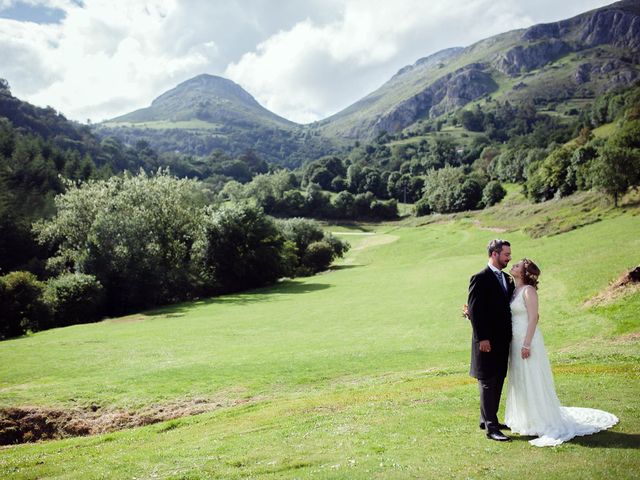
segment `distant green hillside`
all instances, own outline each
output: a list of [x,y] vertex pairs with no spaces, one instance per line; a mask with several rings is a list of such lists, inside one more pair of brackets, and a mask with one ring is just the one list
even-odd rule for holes
[[489,99],[521,103],[532,103],[541,111],[549,106],[565,111],[580,107],[584,102],[607,90],[632,83],[640,77],[640,3],[627,0],[562,21],[504,33],[481,41],[466,48],[451,48],[419,60],[413,65],[405,67],[380,88],[346,109],[320,122],[317,127],[326,136],[353,139],[371,139],[381,132],[397,133],[423,119],[434,118],[474,102],[484,102]]
[[264,159],[283,166],[296,167],[309,157],[317,158],[334,150],[333,144],[319,134],[283,118],[262,107],[253,97],[238,85],[228,79],[203,74],[182,83],[155,99],[150,106],[113,119],[98,126],[98,133],[102,135],[112,135],[129,144],[144,140],[161,152],[178,152],[201,156],[208,155],[218,149],[232,156],[237,156],[251,149]]
[[202,74],[184,82],[156,98],[150,106],[113,119],[106,124],[153,122],[164,121],[175,122],[199,120],[211,123],[222,123],[242,126],[252,124],[284,128],[291,128],[297,124],[276,115],[263,107],[247,92],[241,87],[230,80],[217,76]]

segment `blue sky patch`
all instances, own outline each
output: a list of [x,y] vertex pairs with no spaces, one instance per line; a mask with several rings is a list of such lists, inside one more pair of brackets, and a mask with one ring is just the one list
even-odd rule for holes
[[65,17],[65,13],[62,9],[53,8],[41,5],[32,5],[21,2],[17,2],[6,8],[0,8],[0,18],[5,18],[20,21],[27,21],[42,24],[49,24],[60,23]]

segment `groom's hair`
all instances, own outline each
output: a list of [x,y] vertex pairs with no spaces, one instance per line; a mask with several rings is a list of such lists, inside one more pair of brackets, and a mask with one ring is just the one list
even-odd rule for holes
[[493,252],[500,253],[504,245],[505,246],[511,246],[509,242],[505,240],[501,239],[494,239],[489,243],[487,248],[488,250],[488,256],[491,256]]

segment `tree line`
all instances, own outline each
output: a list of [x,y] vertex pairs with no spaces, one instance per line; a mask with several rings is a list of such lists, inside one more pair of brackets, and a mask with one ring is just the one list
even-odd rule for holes
[[0,338],[19,335],[28,330],[36,331],[58,326],[93,321],[106,315],[116,315],[164,304],[269,285],[281,278],[312,274],[326,269],[334,259],[343,256],[349,245],[326,232],[315,221],[299,218],[277,220],[269,216],[254,202],[236,202],[216,205],[208,202],[208,194],[198,180],[179,179],[162,170],[151,176],[142,171],[136,175],[126,174],[103,180],[68,182],[66,192],[55,197],[56,213],[51,218],[41,220],[34,225],[38,241],[49,248],[51,253],[46,262],[47,279],[43,281],[30,272],[16,271],[0,277],[0,309],[3,313],[0,329]]

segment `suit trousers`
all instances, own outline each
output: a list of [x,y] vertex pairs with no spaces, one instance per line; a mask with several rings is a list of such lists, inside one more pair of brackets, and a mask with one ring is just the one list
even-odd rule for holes
[[505,378],[504,374],[493,377],[484,379],[478,379],[480,395],[480,422],[485,424],[487,431],[497,430],[499,422],[497,416],[502,391]]

